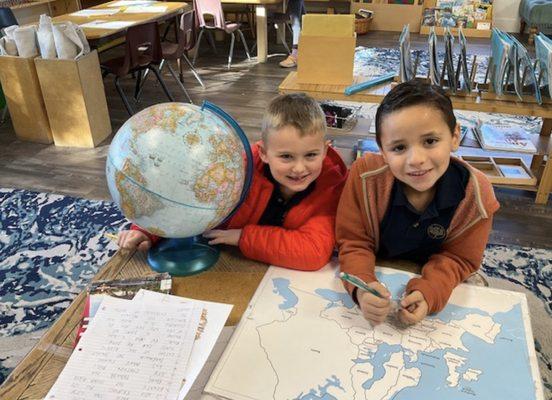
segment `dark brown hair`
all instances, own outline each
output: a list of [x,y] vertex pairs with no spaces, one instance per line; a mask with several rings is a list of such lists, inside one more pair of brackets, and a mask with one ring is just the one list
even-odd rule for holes
[[456,126],[456,118],[454,114],[452,104],[450,99],[442,88],[416,79],[399,84],[395,87],[385,96],[377,110],[375,119],[376,129],[376,141],[381,148],[381,126],[385,117],[394,112],[407,107],[419,105],[425,105],[440,111],[452,134],[453,134]]

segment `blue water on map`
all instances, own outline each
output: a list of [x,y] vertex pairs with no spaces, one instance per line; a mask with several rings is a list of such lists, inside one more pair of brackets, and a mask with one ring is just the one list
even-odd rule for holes
[[339,292],[329,289],[318,288],[314,292],[330,302],[327,307],[328,308],[339,306],[342,306],[351,309],[355,307],[355,304],[351,297],[348,293],[344,292]]
[[279,308],[283,310],[295,307],[298,301],[298,298],[293,291],[289,288],[290,282],[288,279],[282,278],[273,278],[274,293],[276,293],[283,297],[284,302],[279,305]]
[[333,374],[332,377],[328,379],[326,379],[326,383],[322,386],[319,385],[317,389],[311,389],[305,394],[301,393],[298,397],[294,398],[294,400],[336,400],[336,398],[327,392],[328,388],[333,387],[340,388],[338,389],[344,390],[341,385],[340,380]]

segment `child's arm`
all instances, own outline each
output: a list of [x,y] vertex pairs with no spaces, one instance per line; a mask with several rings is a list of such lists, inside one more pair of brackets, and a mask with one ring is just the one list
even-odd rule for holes
[[440,252],[431,256],[428,262],[423,266],[421,278],[414,278],[407,284],[406,293],[420,290],[428,305],[428,313],[434,313],[443,309],[446,305],[453,289],[460,283],[467,279],[471,274],[479,269],[489,234],[492,228],[492,217],[480,221],[457,238],[451,242],[444,244]]
[[[239,248],[245,257],[270,264],[298,270],[318,270],[329,262],[335,243],[334,229],[335,217],[335,205],[333,212],[331,206],[309,218],[307,222],[297,229],[286,229],[281,227],[254,225],[246,225],[242,230],[239,242]],[[331,198],[327,201],[331,204]]]
[[[369,283],[377,280],[375,274],[375,242],[373,233],[369,227],[369,223],[363,211],[364,207],[363,202],[364,196],[363,194],[362,183],[358,169],[358,161],[352,165],[351,170],[340,199],[336,217],[336,238],[339,251],[339,258],[341,271],[349,273],[361,278],[364,282]],[[353,287],[345,282],[345,287],[352,294]]]

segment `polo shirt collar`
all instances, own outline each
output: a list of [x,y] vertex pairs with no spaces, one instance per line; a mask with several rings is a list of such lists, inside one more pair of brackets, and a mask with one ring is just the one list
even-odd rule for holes
[[404,184],[395,178],[394,186],[395,196],[393,196],[393,206],[402,206],[406,207],[411,211],[420,215],[420,221],[429,218],[433,218],[439,215],[439,211],[445,209],[456,206],[463,198],[465,194],[462,178],[462,174],[453,166],[451,161],[446,171],[436,184],[437,186],[435,196],[424,212],[420,214],[409,202],[404,192]]

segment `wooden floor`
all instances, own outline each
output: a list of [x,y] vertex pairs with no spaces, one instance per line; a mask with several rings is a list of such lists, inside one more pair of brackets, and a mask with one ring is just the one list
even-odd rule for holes
[[[19,188],[56,193],[94,199],[110,199],[105,180],[105,160],[110,138],[95,149],[61,148],[17,141],[9,119],[0,129],[0,188]],[[277,93],[277,87],[289,71],[278,66],[284,55],[271,57],[266,65],[244,61],[245,56],[238,42],[231,71],[226,71],[227,44],[219,44],[217,57],[205,45],[197,62],[199,72],[207,86],[203,90],[190,73],[185,74],[186,84],[195,103],[200,105],[203,100],[209,100],[220,106],[233,116],[243,128],[251,141],[257,140],[260,136],[261,119],[264,108]],[[496,243],[552,248],[552,205],[538,206],[533,204],[534,194],[517,191],[496,190],[502,207],[495,219],[491,242]],[[115,89],[112,78],[107,78],[104,82],[114,133],[125,122],[128,116]],[[358,45],[370,47],[396,47],[399,32],[372,32],[358,38]],[[168,101],[151,76],[144,89],[141,102],[133,106],[138,110],[160,102]],[[489,53],[489,39],[469,39],[469,53],[485,55]],[[176,101],[186,101],[184,95],[166,70],[163,76]],[[427,37],[413,34],[411,38],[412,49],[426,49]],[[133,83],[130,78],[123,82],[126,93],[130,96],[133,90]],[[282,52],[284,48],[271,43],[269,53]],[[109,53],[101,56],[109,58]]]

